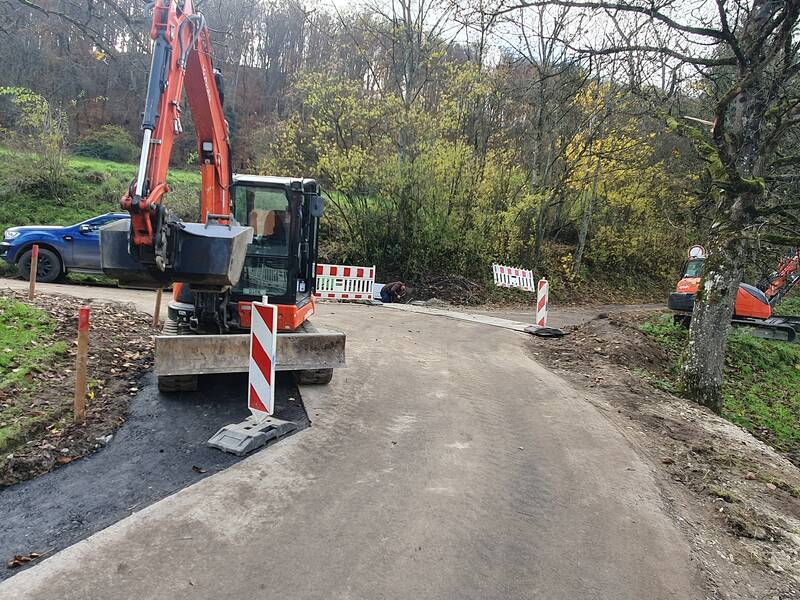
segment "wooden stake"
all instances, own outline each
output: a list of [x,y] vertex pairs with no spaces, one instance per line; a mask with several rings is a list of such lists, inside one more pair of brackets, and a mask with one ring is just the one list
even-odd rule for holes
[[76,373],[74,403],[74,420],[79,423],[84,422],[85,418],[87,387],[88,345],[90,314],[90,310],[88,306],[82,306],[79,311],[76,365]]
[[154,328],[158,327],[160,323],[160,317],[163,289],[158,289],[156,297],[152,324]]
[[32,250],[29,278],[29,288],[28,297],[29,301],[33,301],[35,294],[35,288],[38,269],[39,245],[34,243]]

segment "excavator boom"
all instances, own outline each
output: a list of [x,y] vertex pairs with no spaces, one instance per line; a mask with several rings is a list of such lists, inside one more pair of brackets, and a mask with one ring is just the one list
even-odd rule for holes
[[[247,246],[252,239],[252,229],[235,224],[232,217],[230,190],[232,179],[228,130],[222,103],[221,76],[213,67],[210,36],[203,15],[194,11],[192,0],[157,0],[152,6],[151,37],[153,41],[153,52],[141,128],[143,133],[142,147],[137,176],[119,204],[132,215],[129,227],[124,221],[101,231],[101,257],[104,272],[124,284],[156,287],[183,281],[205,289],[224,289],[235,284],[241,274]],[[197,134],[202,183],[200,204],[201,223],[184,223],[169,212],[162,202],[169,189],[167,180],[170,157],[176,137],[182,133],[182,101],[184,90],[191,108]]]
[[782,258],[776,270],[768,276],[762,279],[758,285],[759,289],[765,292],[771,306],[777,306],[800,280],[800,248],[795,248],[793,253]]

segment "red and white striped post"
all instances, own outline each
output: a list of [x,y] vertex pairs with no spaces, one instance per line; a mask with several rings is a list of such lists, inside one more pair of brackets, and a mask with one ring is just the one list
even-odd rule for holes
[[546,279],[543,278],[538,281],[537,290],[537,300],[536,325],[540,327],[546,327],[549,285]]
[[90,308],[87,306],[83,306],[79,309],[78,330],[76,364],[76,374],[74,400],[74,420],[81,424],[85,419],[87,384],[88,350],[88,340],[90,321]]
[[257,420],[262,420],[274,413],[275,364],[277,333],[277,306],[262,302],[252,302],[251,317],[251,343],[249,367],[248,408]]
[[28,297],[29,301],[33,301],[35,294],[35,288],[38,272],[39,244],[34,244],[32,248],[29,277],[29,288]]

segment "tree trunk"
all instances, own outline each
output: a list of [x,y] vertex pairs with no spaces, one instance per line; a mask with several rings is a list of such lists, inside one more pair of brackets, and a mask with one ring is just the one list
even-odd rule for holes
[[542,198],[541,203],[538,208],[536,216],[535,228],[534,251],[533,262],[535,269],[540,270],[543,250],[546,211],[549,203],[550,196],[549,194],[544,198]]
[[598,159],[594,174],[591,193],[585,207],[573,262],[573,279],[577,278],[580,271],[586,240],[595,202],[598,182],[601,165],[601,161]]
[[743,273],[747,250],[746,243],[733,227],[726,227],[722,232],[718,226],[709,237],[709,253],[705,263],[705,269],[696,298],[690,326],[690,337],[683,369],[682,379],[685,395],[719,414],[722,409],[723,400],[721,391],[726,345],[736,297]]

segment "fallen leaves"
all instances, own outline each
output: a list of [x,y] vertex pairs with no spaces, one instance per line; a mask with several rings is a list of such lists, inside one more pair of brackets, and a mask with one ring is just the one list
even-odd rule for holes
[[[87,394],[87,418],[85,424],[77,424],[72,420],[71,407],[74,390],[75,341],[78,309],[85,301],[66,296],[43,294],[35,298],[34,305],[45,311],[56,324],[54,336],[48,343],[63,343],[67,351],[31,370],[18,387],[0,390],[0,422],[21,427],[17,439],[8,444],[0,459],[0,488],[34,477],[60,465],[68,464],[106,444],[114,430],[124,422],[129,400],[141,389],[140,378],[153,363],[152,318],[120,304],[91,301],[92,320],[90,334],[89,388]],[[24,303],[28,302],[26,296],[3,291],[4,294]],[[2,345],[0,349],[0,359],[7,356]]]
[[17,568],[40,558],[46,554],[46,552],[32,552],[26,555],[15,555],[14,558],[7,562],[7,568]]

